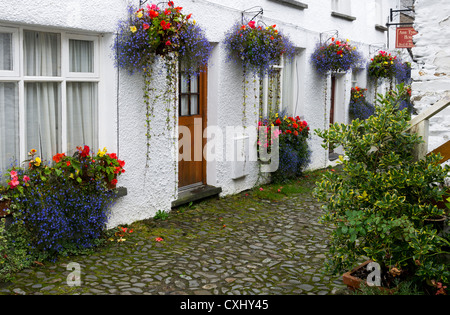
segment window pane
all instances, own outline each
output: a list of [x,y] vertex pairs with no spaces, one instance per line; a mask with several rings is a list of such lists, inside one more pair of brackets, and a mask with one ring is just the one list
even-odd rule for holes
[[60,88],[59,83],[26,83],[25,86],[26,145],[26,150],[36,149],[41,159],[51,161],[54,154],[61,152],[61,138],[60,134],[61,118],[60,107],[61,109]]
[[190,81],[191,87],[191,93],[198,93],[198,82],[199,78],[194,76],[192,76]]
[[68,150],[73,150],[78,146],[88,145],[93,150],[98,149],[98,108],[97,85],[96,83],[67,83],[67,132]]
[[60,76],[61,60],[61,43],[60,34],[31,31],[24,31],[24,64],[25,74],[28,76]]
[[69,58],[70,62],[69,71],[71,72],[75,72],[90,73],[94,72],[94,44],[92,41],[74,40],[69,40]]
[[188,116],[189,114],[189,100],[188,96],[181,96],[181,106],[180,115],[183,116]]
[[191,115],[198,115],[199,113],[199,108],[198,95],[191,95]]
[[19,162],[19,145],[18,98],[18,88],[17,83],[9,82],[0,82],[0,172],[5,170],[10,167],[13,162]]
[[181,85],[181,93],[188,93],[189,91],[189,82],[187,80],[187,76],[183,73],[182,72],[180,81]]
[[14,36],[10,33],[0,33],[0,70],[12,71],[13,69],[13,55],[12,36]]

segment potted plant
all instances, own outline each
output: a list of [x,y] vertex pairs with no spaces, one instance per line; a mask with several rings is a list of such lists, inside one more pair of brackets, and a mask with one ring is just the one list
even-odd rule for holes
[[350,40],[343,41],[332,38],[330,43],[319,43],[311,56],[311,62],[319,74],[324,75],[328,74],[330,72],[347,72],[361,66],[362,60],[362,55],[357,49],[357,47],[350,44]]
[[251,21],[243,24],[237,23],[227,32],[225,40],[225,45],[227,52],[228,60],[234,62],[241,64],[245,73],[254,73],[262,77],[272,71],[274,65],[278,65],[282,56],[288,60],[292,60],[295,54],[295,48],[289,38],[276,29],[276,25],[265,26],[257,25],[255,21]]
[[63,153],[56,154],[52,159],[55,163],[54,170],[58,176],[65,176],[70,179],[75,180],[80,184],[99,179],[104,181],[108,189],[115,189],[118,181],[117,177],[125,172],[124,167],[126,163],[122,160],[118,159],[117,154],[113,153],[107,153],[107,149],[99,150],[95,156],[88,145],[83,147],[77,147],[77,152],[71,157]]
[[[259,122],[259,130],[258,149],[265,148],[270,151],[275,140],[278,140],[279,154],[279,166],[277,170],[272,173],[272,180],[276,182],[282,182],[295,177],[301,174],[310,161],[310,150],[308,144],[308,140],[310,132],[310,128],[307,122],[298,117],[289,117],[285,115],[277,113],[274,117],[265,119]],[[259,154],[260,161],[264,155]]]
[[343,273],[353,268],[362,257],[366,257],[380,265],[382,275],[395,273],[397,278],[406,278],[423,283],[433,281],[448,284],[450,277],[449,267],[440,258],[449,242],[438,234],[437,230],[424,223],[427,218],[444,214],[443,210],[432,205],[427,201],[443,196],[441,185],[449,174],[450,167],[440,165],[438,156],[431,155],[420,161],[415,161],[412,154],[413,147],[422,141],[417,135],[404,133],[408,125],[409,113],[405,110],[401,111],[397,109],[398,99],[403,92],[403,87],[399,85],[398,92],[392,91],[381,98],[376,106],[376,114],[363,121],[355,120],[351,125],[335,124],[325,131],[316,130],[317,134],[324,139],[324,148],[342,146],[345,151],[346,157],[341,156],[342,172],[327,172],[317,186],[315,194],[319,201],[324,202],[325,215],[321,218],[322,222],[331,224],[335,227],[331,236],[330,259],[327,265],[328,269],[335,273]]
[[350,117],[353,119],[357,119],[364,120],[371,116],[375,113],[375,107],[366,100],[365,94],[367,90],[357,86],[351,89],[350,108],[349,106]]
[[377,79],[382,78],[391,79],[395,77],[396,71],[396,65],[398,61],[396,56],[392,56],[392,54],[385,51],[381,51],[373,57],[368,65],[368,73],[369,77]]

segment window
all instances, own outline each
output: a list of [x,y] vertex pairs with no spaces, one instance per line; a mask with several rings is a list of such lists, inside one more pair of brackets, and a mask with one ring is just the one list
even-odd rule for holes
[[351,4],[351,0],[331,0],[331,5],[332,11],[331,15],[335,17],[341,18],[349,21],[353,21],[356,20],[356,17],[352,16]]
[[60,32],[51,32],[18,28],[0,27],[0,170],[4,170],[14,161],[19,162],[25,160],[28,150],[35,149],[43,160],[51,161],[53,155],[60,152],[72,153],[76,146],[88,145],[94,148],[98,146],[98,86],[99,82],[98,61],[98,36],[83,36]]
[[279,112],[283,112],[293,114],[294,106],[294,64],[287,61],[282,58],[279,65],[273,67],[272,73],[265,77],[260,79],[260,112],[263,117]]

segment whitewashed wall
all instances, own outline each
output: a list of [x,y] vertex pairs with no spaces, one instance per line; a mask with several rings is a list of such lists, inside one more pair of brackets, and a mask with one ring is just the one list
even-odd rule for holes
[[[444,92],[450,90],[450,3],[446,0],[416,0],[415,5],[416,16],[415,23],[415,27],[419,34],[414,37],[416,47],[412,49],[415,60],[412,73],[414,82],[412,86],[413,94],[413,99],[415,106],[420,112],[432,105],[441,99]],[[431,151],[450,140],[450,107],[430,121],[430,127],[429,150]]]
[[[126,161],[126,173],[119,178],[119,186],[128,187],[128,195],[120,199],[114,209],[109,224],[114,226],[152,217],[159,210],[169,211],[172,202],[176,196],[176,169],[174,165],[174,153],[171,139],[163,137],[153,140],[151,144],[152,156],[150,167],[146,168],[146,142],[145,107],[142,96],[143,80],[139,75],[131,76],[114,68],[111,49],[117,20],[126,16],[128,3],[139,4],[139,0],[74,0],[70,1],[44,0],[23,1],[1,0],[0,5],[0,23],[42,26],[52,29],[71,30],[75,32],[102,34],[102,83],[100,91],[104,98],[101,107],[101,147],[106,146],[112,152],[118,152],[121,159]],[[361,49],[369,61],[374,45],[386,44],[386,33],[375,30],[375,24],[380,24],[379,19],[375,18],[375,1],[352,0],[352,16],[357,17],[354,22],[331,16],[331,0],[303,0],[309,7],[304,10],[288,7],[274,1],[264,0],[235,0],[229,1],[207,0],[181,0],[174,3],[183,7],[184,12],[193,14],[193,18],[202,26],[214,48],[208,72],[208,126],[217,126],[224,130],[231,125],[238,126],[242,125],[242,70],[238,66],[225,62],[226,55],[223,43],[226,33],[235,22],[241,20],[241,12],[254,6],[262,6],[264,10],[262,21],[269,25],[276,24],[278,29],[288,35],[301,52],[296,60],[296,70],[298,75],[297,110],[293,115],[299,115],[307,121],[312,131],[310,146],[313,153],[310,169],[322,168],[329,164],[327,151],[321,147],[321,139],[314,135],[313,130],[327,128],[329,119],[330,80],[319,77],[308,61],[320,37],[320,33],[338,29],[340,38],[349,39]],[[238,180],[232,179],[232,163],[224,161],[208,162],[208,184],[223,188],[223,196],[252,188],[258,180],[258,165],[255,161],[247,164],[249,176]],[[351,74],[338,76],[339,122],[348,122],[348,107],[351,85]],[[156,114],[160,119],[153,122],[153,130],[165,128],[164,105],[158,104]],[[256,127],[256,117],[253,106],[248,104],[247,123],[248,128]],[[383,0],[383,15],[387,18],[390,7],[397,7],[397,0]],[[362,88],[366,84],[365,71],[361,71],[357,82]]]

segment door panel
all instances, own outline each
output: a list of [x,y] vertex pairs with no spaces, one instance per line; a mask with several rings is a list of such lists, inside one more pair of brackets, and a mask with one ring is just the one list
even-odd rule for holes
[[[199,77],[193,77],[188,81],[182,72],[180,77],[179,113],[179,126],[185,126],[189,131],[190,139],[182,139],[188,135],[181,134],[181,129],[180,127],[179,146],[179,155],[190,155],[190,158],[183,159],[179,161],[179,187],[181,188],[197,184],[206,184],[206,164],[203,157],[203,148],[206,142],[203,138],[203,132],[207,124],[206,115],[207,76],[206,72],[199,75]],[[191,145],[187,149],[185,145]]]

